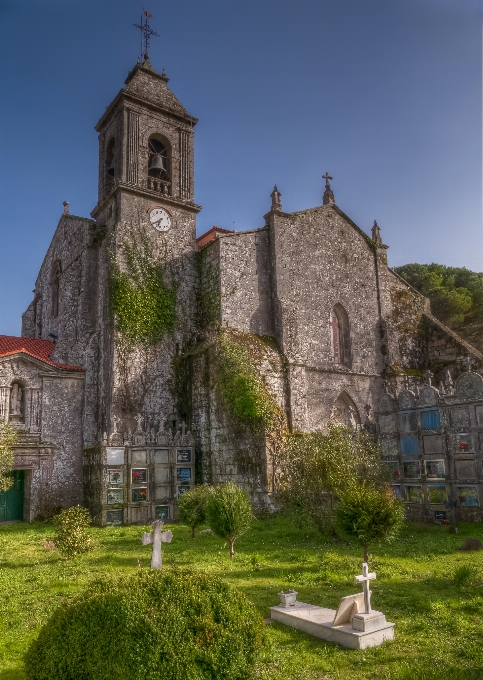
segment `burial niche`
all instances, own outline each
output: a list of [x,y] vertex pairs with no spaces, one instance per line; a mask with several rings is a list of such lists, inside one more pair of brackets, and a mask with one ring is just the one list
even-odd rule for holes
[[357,408],[350,396],[344,391],[339,396],[335,402],[332,410],[331,421],[355,430],[361,427],[361,419]]

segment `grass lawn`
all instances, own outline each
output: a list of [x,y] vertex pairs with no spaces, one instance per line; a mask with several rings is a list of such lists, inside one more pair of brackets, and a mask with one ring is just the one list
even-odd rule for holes
[[[383,680],[483,680],[483,551],[464,553],[459,550],[466,536],[483,539],[483,525],[461,525],[459,535],[449,534],[446,527],[431,527],[408,524],[395,544],[373,549],[369,568],[377,572],[377,581],[372,583],[374,608],[384,612],[388,620],[396,623],[395,640],[377,648],[362,651],[348,650],[275,623],[268,625],[270,643],[256,671],[256,677],[265,680],[321,680],[377,678]],[[343,545],[321,537],[311,530],[300,530],[287,517],[256,521],[251,532],[237,541],[235,558],[230,562],[227,547],[220,538],[207,534],[191,540],[189,528],[181,525],[173,525],[173,543],[163,545],[164,567],[187,566],[214,572],[244,592],[265,618],[269,616],[269,607],[278,603],[277,591],[291,587],[299,591],[298,600],[336,609],[340,597],[357,591],[353,577],[361,571],[361,550],[355,545]],[[56,550],[44,549],[43,544],[53,534],[53,526],[47,523],[5,525],[0,527],[0,680],[20,680],[25,678],[22,668],[22,655],[50,614],[59,606],[65,606],[73,595],[95,577],[136,573],[140,559],[143,570],[149,568],[151,547],[141,545],[140,536],[147,527],[92,528],[91,533],[97,544],[95,551],[74,560],[63,560]]]

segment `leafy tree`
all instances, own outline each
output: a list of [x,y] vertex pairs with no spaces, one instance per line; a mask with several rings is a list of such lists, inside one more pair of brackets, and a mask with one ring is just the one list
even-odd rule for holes
[[56,528],[56,533],[54,539],[56,546],[64,557],[73,557],[92,549],[92,539],[86,531],[86,529],[91,523],[91,518],[87,509],[80,506],[74,506],[60,512],[54,519],[54,523]]
[[193,539],[195,536],[195,528],[206,523],[206,514],[207,508],[210,498],[210,487],[198,485],[181,496],[178,501],[179,517],[181,521],[191,527]]
[[404,520],[404,509],[402,501],[396,498],[389,487],[379,489],[366,483],[352,485],[343,491],[337,503],[336,510],[337,527],[341,533],[349,538],[357,540],[364,547],[364,561],[368,563],[369,555],[368,550],[371,543],[378,541],[384,541],[388,542],[394,539],[401,528]]
[[327,433],[317,431],[305,434],[300,433],[286,437],[283,445],[280,449],[274,462],[277,471],[278,495],[281,504],[295,513],[301,519],[310,519],[322,533],[335,531],[335,503],[337,498],[345,489],[353,484],[369,483],[378,488],[383,488],[391,479],[390,470],[381,457],[380,448],[369,434],[363,431],[353,432],[343,426],[329,423]]
[[8,422],[0,423],[0,492],[5,492],[13,485],[13,479],[11,475],[14,463],[14,455],[13,448],[18,442],[18,435],[16,430]]
[[396,272],[421,293],[430,299],[432,312],[442,321],[448,325],[457,327],[469,321],[480,321],[483,317],[483,273],[472,272],[464,268],[455,268],[437,264],[423,265],[414,263],[395,268]]
[[230,547],[230,558],[233,558],[235,541],[250,528],[253,518],[253,509],[245,491],[232,482],[228,482],[225,484],[214,487],[208,506],[208,523],[213,532],[224,539],[228,540]]

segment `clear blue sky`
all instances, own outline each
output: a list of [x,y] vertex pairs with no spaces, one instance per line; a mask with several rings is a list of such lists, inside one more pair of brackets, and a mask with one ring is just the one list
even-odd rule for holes
[[[322,174],[329,171],[337,205],[368,233],[375,218],[389,247],[389,265],[435,262],[482,271],[482,90],[482,3],[478,0],[192,0],[144,0],[144,7],[155,15],[151,25],[162,37],[152,40],[151,64],[160,72],[165,67],[174,93],[200,122],[196,129],[195,200],[204,207],[198,218],[199,234],[214,225],[240,230],[261,227],[275,181],[287,212],[320,205],[323,188]],[[1,0],[1,56],[0,333],[20,334],[20,314],[30,302],[35,278],[62,211],[62,202],[69,199],[73,215],[89,216],[97,198],[97,135],[93,127],[122,84],[139,55],[139,36],[132,23],[139,22],[141,7],[135,0]]]

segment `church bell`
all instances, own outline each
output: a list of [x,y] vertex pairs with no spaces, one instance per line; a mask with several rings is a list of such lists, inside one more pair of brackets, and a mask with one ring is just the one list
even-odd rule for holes
[[151,171],[164,171],[166,170],[165,159],[164,157],[157,155],[153,155],[150,162],[149,169]]

